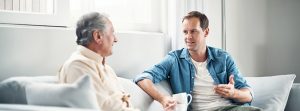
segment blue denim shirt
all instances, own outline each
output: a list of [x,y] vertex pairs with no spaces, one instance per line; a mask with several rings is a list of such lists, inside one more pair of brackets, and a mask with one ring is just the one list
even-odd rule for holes
[[[153,83],[157,83],[163,80],[169,81],[173,94],[185,92],[190,94],[193,90],[194,86],[194,78],[196,73],[196,69],[191,61],[191,58],[187,48],[182,49],[169,52],[167,56],[159,63],[150,68],[145,70],[142,74],[137,76],[134,81],[137,83],[139,81],[147,78],[153,81]],[[207,52],[208,56],[207,61],[207,68],[212,78],[216,84],[229,84],[229,77],[232,73],[234,75],[235,85],[234,85],[236,89],[245,88],[250,88],[246,81],[240,73],[233,60],[231,56],[226,52],[220,49],[215,48],[207,46]],[[250,102],[245,104],[243,103],[237,103],[238,104],[250,105]],[[234,100],[231,101],[234,103],[236,103]]]

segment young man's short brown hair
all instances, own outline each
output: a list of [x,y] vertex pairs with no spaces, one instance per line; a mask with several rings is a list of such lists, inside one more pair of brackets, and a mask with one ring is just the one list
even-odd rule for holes
[[190,12],[185,16],[184,17],[182,21],[182,23],[185,19],[189,19],[194,17],[199,19],[200,23],[200,27],[204,30],[204,29],[208,28],[209,22],[209,21],[206,15],[200,12],[196,11],[192,11]]

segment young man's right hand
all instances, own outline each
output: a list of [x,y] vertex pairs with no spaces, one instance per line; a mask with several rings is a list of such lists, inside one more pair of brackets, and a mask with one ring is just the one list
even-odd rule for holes
[[177,103],[176,100],[175,101],[172,97],[168,96],[163,96],[160,100],[159,102],[161,103],[165,111],[174,111]]
[[154,99],[161,103],[165,111],[174,111],[175,109],[176,104],[177,104],[176,100],[174,100],[171,96],[167,96],[162,94],[157,90],[152,81],[153,80],[148,79],[144,79],[142,80],[137,83],[139,86],[140,87],[148,94]]

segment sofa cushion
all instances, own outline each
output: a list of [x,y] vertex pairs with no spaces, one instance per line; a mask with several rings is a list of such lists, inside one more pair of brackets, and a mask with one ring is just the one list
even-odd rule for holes
[[97,102],[96,94],[95,93],[93,89],[92,83],[89,76],[87,75],[86,75],[79,78],[74,83],[70,84],[61,84],[41,83],[34,83],[27,85],[26,90],[26,95],[28,104],[33,105],[51,106],[70,107],[74,108],[95,109],[99,109]]
[[300,100],[300,83],[294,83],[290,92],[289,97],[286,108],[285,107],[285,111],[296,111],[300,109],[300,104],[299,106]]
[[264,109],[264,111],[284,111],[284,109],[286,105],[290,91],[291,88],[294,80],[296,76],[294,74],[290,74],[291,75],[266,76],[268,77],[246,77],[246,79],[248,83],[252,88],[254,93],[254,97],[252,103],[252,105]]
[[5,103],[14,104],[12,103],[19,104],[27,104],[26,95],[25,89],[26,85],[30,84],[34,82],[39,83],[43,82],[50,83],[58,82],[56,81],[58,80],[56,76],[38,76],[36,77],[12,77],[2,81],[0,84],[0,103]]

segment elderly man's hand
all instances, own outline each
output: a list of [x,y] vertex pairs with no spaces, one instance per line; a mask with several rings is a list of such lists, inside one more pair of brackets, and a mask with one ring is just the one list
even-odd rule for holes
[[176,103],[177,105],[176,100],[175,101],[172,97],[168,96],[165,96],[161,98],[162,99],[158,101],[162,104],[162,105],[165,111],[174,111],[175,109]]
[[214,89],[216,93],[225,98],[234,98],[234,97],[236,90],[234,87],[234,82],[235,84],[234,80],[234,76],[232,75],[230,75],[229,79],[229,83],[227,84],[221,84],[217,85]]

